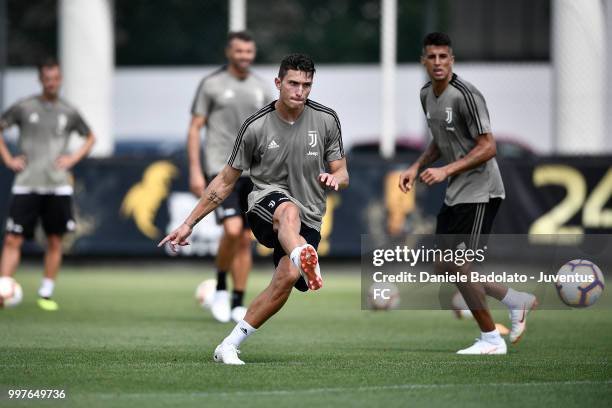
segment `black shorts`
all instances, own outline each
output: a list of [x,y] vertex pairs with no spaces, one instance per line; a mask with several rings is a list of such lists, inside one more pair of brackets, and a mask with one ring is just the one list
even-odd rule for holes
[[494,219],[503,200],[500,198],[491,198],[488,203],[468,203],[458,204],[451,206],[443,205],[437,217],[436,233],[438,246],[443,246],[446,248],[455,248],[463,242],[467,248],[475,249],[480,248],[486,245],[487,237],[490,233],[492,229]]
[[[282,257],[288,255],[282,247],[277,234],[273,229],[273,215],[277,207],[284,202],[291,200],[284,194],[279,192],[274,192],[269,194],[255,204],[252,210],[247,213],[247,217],[253,233],[259,242],[266,247],[274,249],[273,256],[273,261],[276,269]],[[300,235],[311,245],[317,250],[321,237],[320,232],[302,223],[300,230]],[[301,291],[307,291],[308,287],[303,277],[300,277],[294,286]]]
[[68,195],[24,194],[17,194],[12,196],[6,227],[6,232],[19,235],[23,235],[26,239],[31,239],[34,235],[35,228],[39,218],[41,219],[43,228],[47,235],[62,235],[68,232],[74,231],[76,226],[72,212],[72,197]]
[[[215,217],[218,224],[222,224],[225,219],[236,216],[241,216],[243,220],[243,225],[245,229],[248,229],[248,221],[246,217],[246,213],[248,210],[248,196],[254,187],[250,177],[240,177],[236,183],[234,188],[230,194],[215,210]],[[216,175],[208,178],[209,183]]]

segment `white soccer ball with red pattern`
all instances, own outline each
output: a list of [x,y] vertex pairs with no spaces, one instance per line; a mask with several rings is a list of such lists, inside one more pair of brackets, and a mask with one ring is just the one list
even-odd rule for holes
[[197,288],[195,293],[195,297],[199,305],[206,309],[210,309],[216,288],[217,283],[216,279],[208,279],[200,283]]
[[373,283],[369,289],[368,294],[368,304],[372,310],[389,310],[397,308],[400,303],[400,296],[399,289],[394,284],[388,283]]
[[13,278],[0,278],[0,308],[9,308],[14,307],[21,303],[23,297],[23,293],[21,285]]
[[557,281],[555,284],[560,299],[567,305],[573,307],[587,307],[593,305],[599,298],[602,294],[605,288],[605,282],[603,274],[597,265],[590,261],[585,259],[578,259],[568,262],[560,268],[557,274]]

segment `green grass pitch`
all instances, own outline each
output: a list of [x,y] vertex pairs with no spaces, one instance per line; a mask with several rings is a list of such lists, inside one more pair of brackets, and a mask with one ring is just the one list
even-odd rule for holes
[[[281,406],[304,407],[331,406],[372,407],[462,406],[509,407],[548,406],[579,407],[612,406],[612,310],[595,306],[592,310],[537,311],[530,315],[528,332],[519,346],[509,346],[509,355],[481,357],[454,355],[455,351],[472,343],[478,332],[473,322],[456,320],[449,311],[413,311],[369,312],[360,310],[360,284],[357,274],[334,273],[333,268],[326,270],[325,288],[319,293],[294,293],[283,310],[242,345],[242,357],[248,364],[239,368],[212,363],[212,350],[234,325],[217,323],[194,302],[194,289],[201,280],[212,276],[210,265],[167,263],[118,266],[65,266],[55,293],[62,310],[53,314],[37,309],[34,296],[40,279],[39,266],[25,266],[16,274],[25,291],[25,300],[18,308],[0,311],[0,406],[40,406],[133,407],[137,406],[260,407]],[[8,401],[7,389],[66,389],[66,401]],[[258,267],[251,278],[248,295],[249,299],[270,280],[269,268]],[[494,311],[497,320],[508,325],[506,312]]]

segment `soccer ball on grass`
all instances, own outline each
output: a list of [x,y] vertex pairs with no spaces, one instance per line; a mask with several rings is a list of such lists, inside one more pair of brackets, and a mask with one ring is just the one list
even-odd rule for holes
[[375,283],[370,286],[368,293],[368,304],[371,309],[376,310],[389,310],[397,308],[400,303],[400,298],[399,289],[394,285],[390,283]]
[[577,259],[568,262],[559,269],[555,286],[560,298],[567,306],[583,308],[593,305],[599,298],[602,294],[605,287],[605,282],[603,274],[597,265],[590,261],[585,259]]
[[9,308],[17,306],[22,301],[23,297],[23,293],[21,285],[13,278],[0,278],[0,308]]
[[195,297],[197,301],[200,306],[206,309],[210,309],[216,288],[217,283],[216,279],[209,279],[201,282],[198,286],[195,293]]

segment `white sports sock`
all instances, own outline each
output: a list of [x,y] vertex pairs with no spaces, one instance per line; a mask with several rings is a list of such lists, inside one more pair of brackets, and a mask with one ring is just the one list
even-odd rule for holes
[[54,289],[54,280],[49,278],[43,278],[40,289],[39,288],[38,294],[40,297],[49,298],[52,296]]
[[481,332],[481,339],[488,342],[488,343],[495,344],[499,344],[504,341],[503,340],[498,330],[496,329],[490,332]]
[[515,309],[520,309],[523,305],[524,301],[523,297],[524,297],[522,292],[519,292],[509,287],[508,290],[501,302],[509,308],[514,310]]
[[227,343],[235,345],[238,348],[242,342],[249,336],[258,330],[254,328],[248,323],[244,320],[240,320],[232,331],[223,341],[223,343]]
[[307,244],[296,247],[292,250],[290,255],[290,259],[297,268],[300,269],[301,262],[300,261],[300,255],[301,251]]

